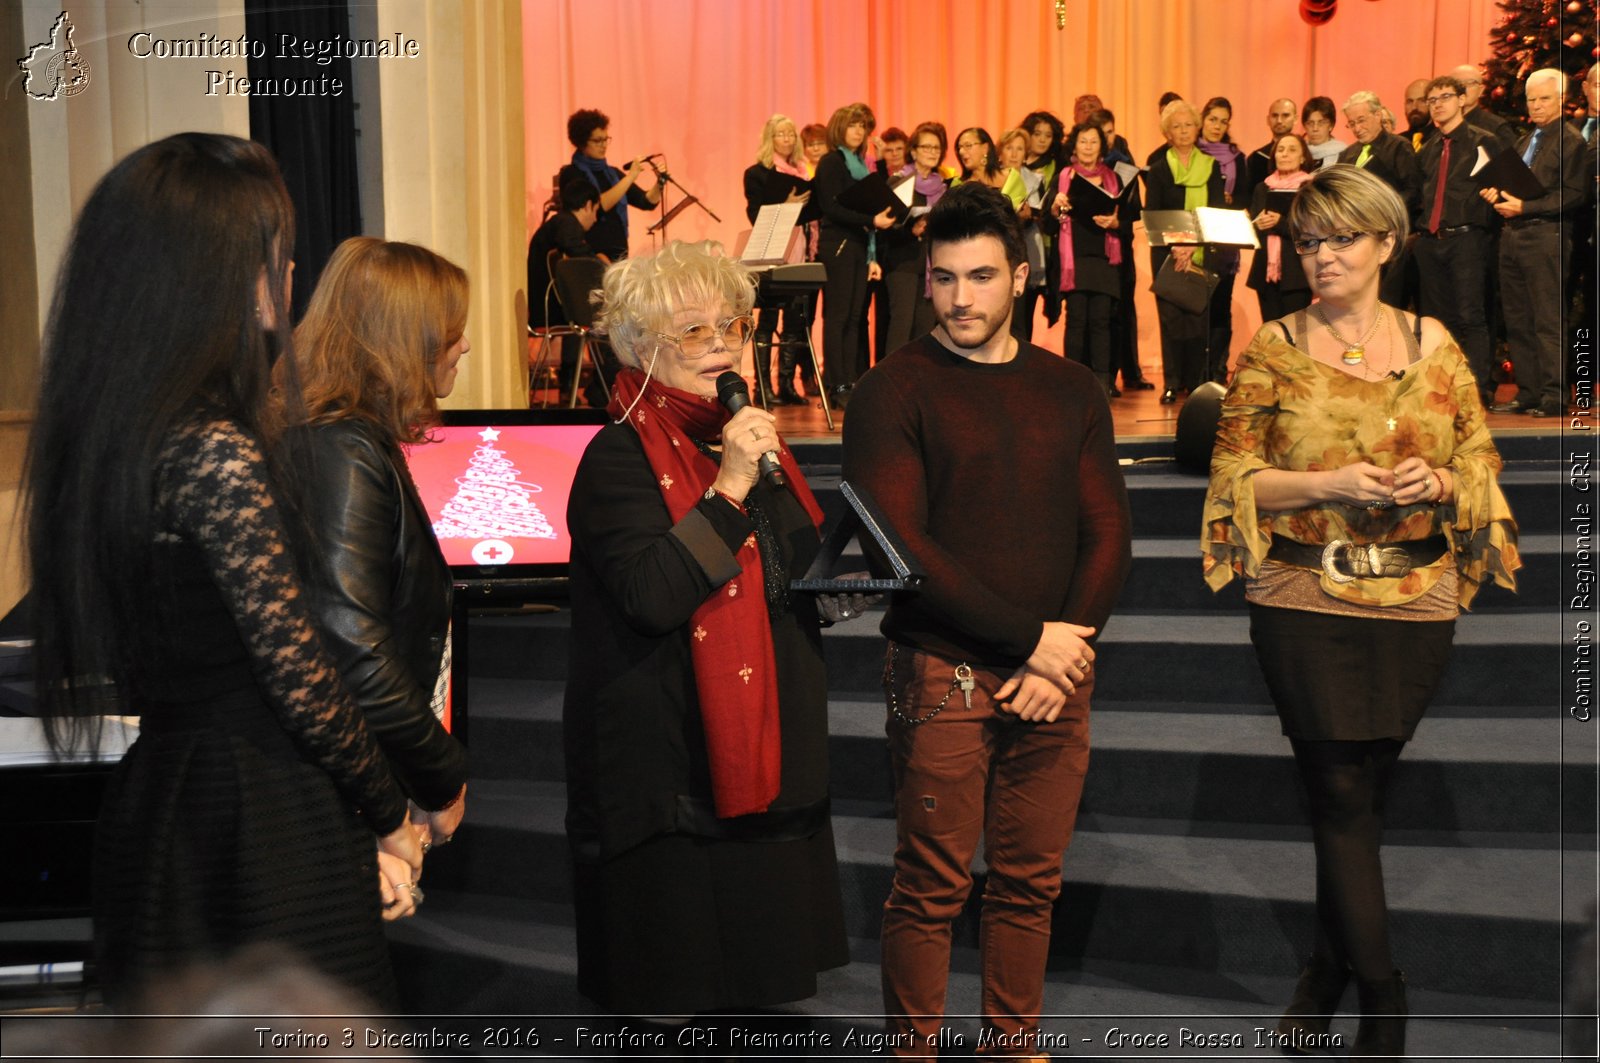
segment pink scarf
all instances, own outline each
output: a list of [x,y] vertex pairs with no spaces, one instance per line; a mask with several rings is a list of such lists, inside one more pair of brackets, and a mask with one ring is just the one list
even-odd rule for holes
[[[1091,168],[1085,168],[1074,159],[1062,172],[1058,181],[1058,189],[1061,194],[1067,194],[1074,173],[1080,174],[1087,180],[1099,176],[1103,190],[1114,197],[1119,193],[1120,187],[1115,171],[1105,165],[1103,160]],[[1075,261],[1071,234],[1065,225],[1058,239],[1061,274],[1060,290],[1064,292],[1075,290]],[[1114,231],[1107,229],[1105,233],[1105,250],[1108,263],[1114,266],[1122,264],[1121,239]]]
[[[779,172],[805,180],[810,180],[812,176],[807,170],[803,156],[799,163],[792,163],[774,154],[773,159],[774,168]],[[816,258],[820,234],[819,221],[805,223],[806,241],[806,259],[813,262]]]
[[[1267,252],[1268,258],[1265,277],[1268,283],[1278,283],[1282,277],[1282,239],[1276,235],[1268,235],[1267,240]],[[1293,190],[1312,178],[1312,173],[1300,171],[1288,174],[1275,170],[1268,174],[1263,183],[1271,190]]]

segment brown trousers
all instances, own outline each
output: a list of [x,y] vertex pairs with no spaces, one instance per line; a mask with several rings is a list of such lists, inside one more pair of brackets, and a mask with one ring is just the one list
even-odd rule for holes
[[[1053,905],[1060,893],[1062,856],[1071,839],[1088,761],[1091,676],[1051,724],[1027,723],[1004,711],[992,698],[1010,674],[978,669],[970,709],[957,688],[938,713],[920,724],[908,724],[890,712],[887,728],[895,786],[897,837],[893,886],[885,906],[881,937],[884,1008],[896,1055],[932,1057],[944,1010],[953,925],[973,886],[971,864],[981,836],[988,868],[980,925],[983,1025],[1001,1044],[1015,1047],[992,1054],[1028,1056],[1026,1046],[1038,1032]],[[951,691],[956,663],[891,644],[884,678],[891,702],[905,717],[926,717]]]

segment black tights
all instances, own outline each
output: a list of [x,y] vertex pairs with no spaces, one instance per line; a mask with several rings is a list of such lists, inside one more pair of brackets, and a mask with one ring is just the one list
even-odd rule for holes
[[1358,977],[1378,982],[1392,977],[1394,967],[1389,945],[1385,892],[1379,852],[1383,827],[1384,797],[1390,775],[1405,743],[1394,739],[1363,741],[1314,741],[1291,739],[1297,766],[1308,797],[1316,856],[1316,894],[1317,928],[1313,954],[1351,968]]

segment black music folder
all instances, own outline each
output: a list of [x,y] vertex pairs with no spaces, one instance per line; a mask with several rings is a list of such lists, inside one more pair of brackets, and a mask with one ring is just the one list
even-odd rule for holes
[[1282,217],[1281,226],[1286,226],[1288,213],[1298,190],[1268,189],[1264,210],[1277,213]]
[[1522,200],[1535,199],[1544,195],[1547,191],[1514,148],[1503,148],[1492,156],[1480,145],[1477,162],[1470,173],[1480,188],[1493,188]]
[[838,196],[837,203],[847,209],[874,216],[889,208],[896,222],[904,221],[910,215],[910,205],[891,188],[885,175],[873,170],[864,178],[852,185]]
[[1073,212],[1089,218],[1115,213],[1125,200],[1130,198],[1134,185],[1125,185],[1115,196],[1074,172],[1067,190],[1068,202]]
[[[840,491],[849,506],[824,537],[819,553],[803,577],[789,583],[792,590],[832,593],[864,593],[890,591],[915,591],[922,582],[924,574],[911,557],[904,543],[888,524],[870,497],[846,481],[840,481]],[[863,579],[835,578],[833,574],[844,547],[863,530],[871,537],[861,539],[870,569],[891,572],[892,576]]]

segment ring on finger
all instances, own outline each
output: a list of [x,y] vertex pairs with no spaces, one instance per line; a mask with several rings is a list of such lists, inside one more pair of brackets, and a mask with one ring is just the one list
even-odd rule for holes
[[413,903],[416,907],[421,905],[425,897],[423,890],[415,883],[406,883]]

